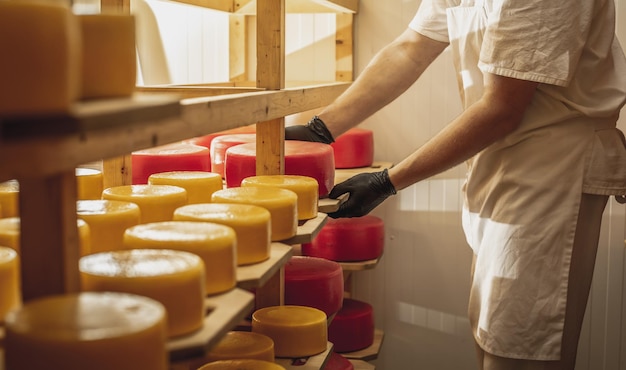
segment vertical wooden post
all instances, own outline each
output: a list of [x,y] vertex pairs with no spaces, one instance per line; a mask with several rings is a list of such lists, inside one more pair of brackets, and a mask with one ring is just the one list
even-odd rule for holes
[[350,13],[340,13],[336,15],[336,81],[349,82],[353,81],[354,76],[353,73],[353,33],[353,21],[354,15]]
[[229,17],[229,81],[235,82],[248,80],[247,52],[248,48],[247,41],[247,28],[246,15],[230,14]]

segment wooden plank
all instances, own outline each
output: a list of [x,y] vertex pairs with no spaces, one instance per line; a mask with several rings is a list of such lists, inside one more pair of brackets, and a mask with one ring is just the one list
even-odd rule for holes
[[291,246],[285,244],[273,242],[271,246],[271,250],[269,259],[255,264],[237,267],[237,287],[244,289],[251,289],[263,286],[267,282],[275,275],[284,264],[286,264],[293,254]]
[[255,92],[265,90],[254,87],[226,86],[217,86],[169,85],[160,85],[156,86],[141,86],[136,88],[136,91],[145,94],[164,94],[177,95],[182,99],[186,99],[202,97],[220,96],[230,94],[238,94],[250,92]]
[[248,65],[247,61],[248,57],[248,49],[247,24],[245,15],[231,14],[229,17],[229,81],[244,81],[248,80],[247,72],[248,70]]
[[324,369],[332,351],[333,345],[332,343],[328,342],[327,349],[323,352],[317,355],[304,358],[299,358],[295,359],[291,358],[276,358],[275,361],[278,364],[282,366],[287,370],[319,370]]
[[299,225],[298,228],[297,233],[294,237],[281,241],[281,243],[292,245],[305,243],[309,243],[319,232],[328,220],[328,216],[323,213],[318,213],[317,217],[313,219],[307,220]]
[[235,5],[233,0],[171,0],[173,1],[186,4],[191,5],[197,6],[209,9],[231,13],[235,11]]
[[75,168],[53,176],[32,178],[19,178],[20,193],[19,200],[21,225],[20,239],[21,249],[20,254],[22,294],[24,302],[52,294],[62,294],[80,291],[78,262],[79,258],[79,243],[76,210],[76,185]]
[[279,90],[284,88],[285,72],[285,0],[257,0],[257,70],[256,75],[257,83],[257,87],[273,90]]
[[364,261],[350,262],[339,262],[342,267],[343,271],[362,271],[372,269],[376,267],[382,257],[382,255],[378,258]]
[[[286,3],[286,13],[356,13],[358,10],[358,0],[288,0]],[[237,13],[242,14],[252,15],[256,14],[256,0],[241,0],[236,2],[235,10]]]
[[105,189],[116,186],[128,185],[132,185],[132,159],[131,155],[124,155],[116,158],[104,160],[102,163],[103,187]]
[[388,169],[392,167],[394,163],[388,162],[374,161],[371,166],[365,167],[345,169],[337,169],[335,172],[335,184],[341,183],[358,174],[363,173],[368,173],[380,171],[386,168]]
[[284,174],[285,169],[284,158],[284,118],[278,118],[272,120],[263,122],[256,125],[256,175],[279,175]]
[[353,71],[354,69],[353,47],[354,31],[353,21],[354,15],[350,13],[340,13],[336,15],[336,31],[335,35],[336,47],[336,81],[352,81],[354,77]]

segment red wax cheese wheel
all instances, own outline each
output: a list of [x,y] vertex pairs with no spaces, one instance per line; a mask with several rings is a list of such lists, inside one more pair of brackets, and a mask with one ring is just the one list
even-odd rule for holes
[[329,357],[325,367],[324,366],[323,370],[354,370],[354,367],[350,361],[341,355],[335,352],[332,352]]
[[341,266],[336,262],[320,258],[303,256],[293,256],[285,266],[284,272],[285,298],[285,304],[311,307],[321,310],[329,317],[339,311],[342,305],[344,289],[343,274]]
[[342,307],[333,319],[329,327],[329,341],[334,344],[334,350],[339,353],[346,352],[351,352],[363,349],[372,345],[374,340],[374,322],[373,309],[371,305],[365,302],[349,298],[344,298]]
[[211,142],[210,147],[211,169],[212,172],[220,174],[224,179],[224,166],[226,151],[229,148],[233,146],[248,143],[256,143],[256,134],[251,133],[249,134],[231,134],[216,136]]
[[[317,180],[319,187],[319,198],[326,197],[334,184],[335,168],[333,150],[329,145],[321,143],[289,140],[285,142],[285,175],[299,175],[311,177]],[[240,186],[243,179],[252,176],[256,176],[256,143],[239,144],[226,150],[225,175],[226,187],[236,187]]]
[[335,142],[330,145],[334,151],[335,167],[339,169],[366,167],[371,166],[373,162],[374,152],[374,140],[372,131],[356,127],[349,130],[336,138]]
[[132,173],[132,184],[147,184],[150,175],[157,173],[175,171],[203,171],[210,172],[209,150],[205,147],[187,143],[176,143],[138,151],[131,153]]
[[253,125],[245,126],[217,132],[185,140],[182,142],[201,146],[205,147],[210,150],[211,146],[212,140],[219,136],[231,134],[247,134],[256,132],[256,126],[254,123]]
[[382,255],[384,244],[384,224],[382,219],[372,215],[361,216],[363,217],[349,218],[330,219],[322,228],[316,237],[309,243],[302,244],[302,255],[318,257],[340,262],[345,262],[364,261],[378,258]]

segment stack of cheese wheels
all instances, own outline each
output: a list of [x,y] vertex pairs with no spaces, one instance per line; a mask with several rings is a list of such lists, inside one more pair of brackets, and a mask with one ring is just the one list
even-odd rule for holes
[[101,171],[89,168],[76,168],[75,173],[77,181],[77,200],[94,200],[101,199],[103,188],[103,176]]
[[238,360],[222,360],[210,363],[203,366],[197,370],[284,370],[286,369],[282,366],[273,362],[251,359],[240,359]]
[[301,256],[292,256],[284,268],[284,279],[285,291],[284,296],[285,304],[313,307],[322,311],[329,317],[330,317],[339,311],[342,305],[344,289],[343,272],[342,267],[336,262],[321,258]]
[[324,366],[323,370],[354,370],[353,364],[347,359],[341,355],[335,352],[332,352],[329,357],[325,367]]
[[343,302],[343,306],[333,319],[329,327],[329,341],[333,343],[335,352],[351,352],[365,349],[373,344],[375,331],[373,309],[371,305],[365,302],[350,298],[345,298]]
[[338,136],[334,142],[330,144],[334,151],[335,167],[339,169],[352,168],[367,167],[372,165],[374,156],[374,142],[373,131],[361,128],[355,127]]
[[210,172],[209,150],[205,147],[181,142],[133,152],[131,153],[132,175],[132,184],[146,184],[150,175],[156,173],[175,171],[203,171]]
[[173,221],[192,221],[211,222],[232,227],[236,234],[237,246],[237,265],[247,265],[257,263],[268,259],[270,255],[271,243],[271,213],[265,208],[248,204],[224,203],[205,203],[201,204],[191,204],[178,208],[174,213]]
[[[9,247],[20,253],[20,244],[21,235],[20,237],[21,226],[20,217],[11,217],[0,219],[0,245]],[[77,224],[79,241],[80,255],[82,256],[90,253],[91,247],[91,234],[89,226],[86,222],[80,219],[77,219]]]
[[115,200],[136,203],[140,210],[140,223],[145,223],[167,221],[171,221],[175,210],[177,208],[187,204],[187,193],[185,189],[177,186],[167,185],[154,185],[143,184],[139,185],[128,185],[116,186],[105,189],[102,194],[102,199],[107,200]]
[[19,260],[18,254],[14,249],[2,246],[0,246],[0,324],[4,322],[4,319],[7,313],[20,307],[21,303],[21,294]]
[[196,254],[201,258],[205,266],[205,293],[209,295],[225,292],[235,287],[236,283],[236,234],[232,228],[224,225],[206,222],[180,221],[169,221],[144,224],[137,225],[127,229],[124,235],[124,245],[131,249],[171,249],[184,251]]
[[327,349],[328,340],[327,323],[327,315],[322,311],[312,307],[292,305],[285,305],[281,306],[271,306],[255,310],[252,316],[252,331],[270,337],[274,342],[275,357],[295,358],[312,356],[321,353]]
[[2,217],[15,217],[19,216],[19,184],[17,180],[10,180],[5,182],[0,183],[0,206],[2,210]]
[[293,191],[297,196],[297,202],[298,220],[306,220],[315,218],[318,214],[318,183],[314,178],[306,176],[296,175],[261,175],[257,176],[253,176],[243,179],[241,185],[242,187],[251,186],[275,187]]
[[256,124],[251,124],[253,125],[244,126],[226,130],[224,130],[201,136],[200,136],[185,140],[182,142],[203,146],[210,150],[212,141],[217,137],[224,135],[235,134],[252,134],[256,132]]
[[217,173],[202,171],[172,171],[168,172],[156,173],[149,176],[148,183],[152,185],[170,185],[182,187],[187,191],[187,204],[207,203],[211,201],[211,196],[214,192],[223,188],[222,177]]
[[256,134],[252,133],[246,134],[228,134],[215,137],[211,142],[210,147],[211,171],[218,173],[224,178],[224,166],[226,150],[233,146],[248,143],[256,143]]
[[[174,337],[190,333],[199,329],[203,326],[204,312],[205,277],[204,264],[198,256],[187,252],[168,250],[140,249],[124,251],[105,252],[82,257],[79,264],[82,287],[83,291],[95,291],[104,292],[108,291],[129,293],[149,297],[163,304],[167,313],[168,337]],[[185,304],[180,304],[182,298]]]
[[90,253],[97,253],[124,249],[123,238],[126,229],[139,224],[140,218],[140,210],[137,204],[125,201],[109,200],[79,200],[77,203],[77,214],[80,219],[85,221],[89,226],[91,238]]
[[208,351],[204,357],[204,361],[211,362],[223,360],[250,359],[274,362],[275,358],[274,347],[274,343],[272,339],[265,335],[258,333],[246,331],[231,331],[226,334],[218,343]]
[[135,20],[134,16],[125,14],[80,14],[78,18],[81,26],[82,52],[82,84],[81,99],[121,97],[131,96],[135,89],[136,80]]
[[[285,164],[285,174],[290,175],[299,175],[311,177],[317,180],[319,187],[318,189],[320,198],[326,197],[334,184],[335,168],[333,150],[329,145],[323,143],[287,140],[285,143],[285,152],[284,156]],[[256,143],[249,143],[231,147],[226,151],[225,174],[226,187],[239,187],[244,178],[256,175]]]
[[[0,116],[40,115],[45,114],[49,115],[69,112],[71,105],[79,98],[81,79],[81,43],[79,22],[67,4],[59,2],[21,1],[1,1],[0,6],[0,47],[3,56],[0,61]],[[25,25],[38,25],[35,27],[25,27]]]
[[298,221],[297,212],[297,195],[292,191],[283,189],[267,187],[237,187],[235,188],[223,189],[212,194],[212,202],[217,203],[227,203],[248,204],[260,206],[267,209],[271,215],[271,241],[277,241],[284,240],[292,237],[297,234]]
[[342,262],[364,261],[379,258],[382,254],[384,246],[384,225],[383,220],[378,217],[371,215],[367,215],[363,217],[330,219],[322,228],[316,237],[309,243],[302,244],[302,254],[304,255],[325,258],[331,260]]
[[13,311],[6,316],[5,357],[7,369],[119,370],[168,370],[166,311],[162,304],[150,298],[136,295],[111,292],[106,293],[84,292],[82,293],[51,296],[30,301],[19,310]]

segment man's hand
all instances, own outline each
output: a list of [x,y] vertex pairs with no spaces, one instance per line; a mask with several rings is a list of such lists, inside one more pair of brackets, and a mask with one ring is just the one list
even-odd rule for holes
[[334,138],[322,120],[315,116],[305,125],[299,125],[289,126],[285,128],[285,140],[296,140],[314,142],[319,142],[327,144],[334,142]]
[[333,218],[348,217],[360,217],[367,214],[390,196],[396,194],[396,190],[389,178],[387,168],[382,171],[371,173],[365,173],[359,174],[335,186],[330,192],[329,197],[335,199],[348,192],[349,196],[348,199],[340,205],[339,209],[335,212],[327,214]]

